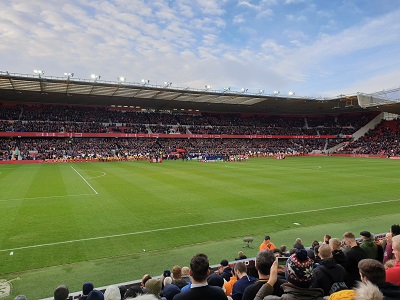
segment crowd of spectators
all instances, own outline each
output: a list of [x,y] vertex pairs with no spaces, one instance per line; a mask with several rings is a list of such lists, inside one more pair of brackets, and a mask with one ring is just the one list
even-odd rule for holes
[[324,116],[315,117],[293,116],[253,115],[210,113],[158,112],[148,111],[125,110],[113,108],[54,105],[0,105],[0,130],[12,132],[68,132],[89,133],[126,132],[144,133],[187,134],[216,134],[239,135],[330,135],[351,134],[367,123],[375,115],[367,114],[334,117]]
[[[70,298],[93,300],[152,299],[175,300],[203,299],[218,300],[222,299],[243,300],[306,300],[338,299],[387,300],[400,299],[400,225],[393,224],[386,235],[375,236],[368,231],[361,231],[358,239],[353,232],[345,232],[340,239],[325,234],[321,242],[314,240],[310,247],[306,247],[300,238],[295,239],[293,247],[283,245],[278,248],[271,240],[271,236],[266,236],[260,247],[260,251],[254,259],[248,259],[241,250],[231,263],[224,257],[218,266],[211,268],[206,254],[195,254],[189,262],[189,267],[174,266],[164,271],[161,276],[155,276],[145,273],[141,280],[127,286],[111,285],[105,288],[96,289],[94,284],[90,282],[83,283],[82,291],[70,296],[67,285],[60,285],[54,289],[54,300],[65,300]],[[25,300],[26,296],[18,296],[14,299]]]
[[[162,112],[127,110],[114,108],[55,105],[19,105],[2,103],[0,107],[0,132],[28,132],[106,134],[113,133],[142,134],[160,134],[175,135],[179,134],[212,135],[244,135],[296,136],[292,139],[203,139],[182,139],[160,140],[157,144],[153,139],[146,141],[136,139],[128,140],[121,139],[117,144],[111,139],[76,139],[72,142],[67,139],[57,139],[51,142],[45,139],[20,139],[21,144],[19,148],[24,159],[60,157],[115,156],[123,157],[150,153],[156,149],[145,145],[159,144],[157,151],[167,154],[175,148],[186,149],[189,153],[228,154],[243,154],[310,153],[314,151],[324,151],[346,141],[346,146],[337,153],[394,156],[400,155],[399,139],[400,135],[400,121],[383,121],[378,127],[356,141],[346,140],[342,137],[351,135],[375,117],[377,113],[348,114],[333,116],[295,116],[249,115],[222,113],[187,113],[179,111]],[[14,140],[0,139],[0,150],[3,154],[3,159],[9,158]],[[303,136],[332,135],[336,138],[325,139],[315,138],[307,139]],[[91,147],[94,141],[97,147]],[[41,142],[43,146],[37,147]]]
[[343,153],[356,154],[361,154],[389,156],[400,156],[400,120],[394,120],[392,121],[382,121],[375,129],[368,132],[367,134],[356,141],[353,141],[347,144],[341,152]]
[[171,158],[178,158],[170,154],[178,152],[178,149],[183,149],[187,154],[189,159],[213,155],[227,156],[236,155],[259,156],[270,156],[278,154],[295,155],[300,155],[310,153],[316,149],[322,150],[326,143],[325,139],[165,139],[143,138],[11,138],[5,139],[0,139],[0,159],[5,160],[10,160],[15,159],[15,151],[18,151],[18,159],[22,159],[26,160],[80,158],[80,159],[91,158],[101,158],[140,159],[148,158],[156,153],[166,159]]

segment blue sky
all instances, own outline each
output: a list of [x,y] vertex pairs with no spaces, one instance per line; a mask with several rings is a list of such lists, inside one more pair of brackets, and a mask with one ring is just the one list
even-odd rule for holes
[[244,88],[253,93],[263,90],[267,95],[278,89],[282,95],[294,90],[298,96],[332,97],[342,94],[369,93],[400,86],[400,0],[196,0],[52,0],[1,0],[0,5],[0,70],[15,73],[33,74],[34,69],[45,70],[45,76],[63,76],[64,72],[73,72],[76,78],[90,79],[92,73],[100,75],[102,80],[116,81],[119,76],[125,76],[128,82],[139,82],[143,79],[150,80],[150,84],[161,85],[166,81],[171,82],[173,87],[204,89],[205,85],[211,85],[213,90],[221,90],[225,87],[230,87],[232,91]]

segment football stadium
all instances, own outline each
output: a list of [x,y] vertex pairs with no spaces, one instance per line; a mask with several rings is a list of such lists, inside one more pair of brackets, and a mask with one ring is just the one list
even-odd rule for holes
[[299,236],[307,247],[327,234],[340,239],[345,231],[360,232],[366,230],[379,234],[386,233],[399,219],[398,173],[399,167],[399,123],[396,116],[400,108],[395,99],[383,101],[381,94],[354,95],[320,101],[315,99],[284,98],[278,95],[245,95],[233,92],[214,92],[102,82],[85,82],[62,78],[46,78],[2,73],[0,79],[1,97],[1,200],[1,278],[10,285],[11,297],[22,293],[34,299],[50,297],[55,286],[67,284],[72,295],[79,295],[84,282],[93,282],[96,288],[112,285],[134,285],[145,273],[156,277],[176,265],[187,266],[194,253],[207,253],[211,265],[218,265],[222,259],[233,261],[242,250],[248,258],[255,258],[266,233],[277,246],[286,245],[289,251]]
[[269,0],[161,0],[32,1],[0,0],[0,281],[0,300],[229,300],[348,300],[400,300],[400,144],[400,45],[399,41],[400,0],[361,1]]

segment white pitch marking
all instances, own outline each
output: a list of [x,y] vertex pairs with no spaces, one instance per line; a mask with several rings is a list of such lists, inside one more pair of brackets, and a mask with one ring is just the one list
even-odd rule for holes
[[73,194],[71,195],[63,195],[47,196],[43,196],[27,198],[22,198],[6,199],[0,200],[0,202],[12,201],[27,200],[45,199],[58,198],[70,197],[87,196],[93,196],[96,194]]
[[88,171],[91,172],[100,172],[103,174],[98,176],[92,177],[87,177],[91,179],[99,178],[107,175],[106,174],[105,172],[97,171]]
[[87,181],[73,166],[70,167],[81,177],[90,188],[94,191],[97,196],[98,194],[98,193]]
[[18,250],[25,249],[38,248],[42,247],[73,243],[93,240],[97,240],[118,237],[133,235],[137,235],[157,232],[173,230],[185,228],[205,226],[214,224],[229,223],[240,221],[244,221],[248,220],[268,218],[273,217],[277,217],[300,214],[315,212],[319,212],[329,210],[345,208],[361,206],[366,206],[375,204],[379,204],[395,202],[399,202],[400,200],[400,199],[389,200],[374,202],[356,204],[339,206],[317,209],[294,212],[284,213],[269,215],[251,217],[218,221],[185,225],[172,227],[155,229],[136,232],[127,233],[111,235],[88,238],[65,241],[50,243],[27,246],[14,248],[4,249],[0,250],[0,252],[5,252]]

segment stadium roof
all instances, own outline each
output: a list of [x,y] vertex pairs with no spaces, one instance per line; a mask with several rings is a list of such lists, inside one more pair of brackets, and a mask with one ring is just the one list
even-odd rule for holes
[[288,96],[279,95],[251,94],[246,91],[232,91],[228,89],[224,91],[200,90],[172,87],[169,82],[164,86],[157,86],[146,84],[132,83],[74,79],[69,76],[63,78],[55,77],[32,76],[0,72],[0,102],[23,102],[74,105],[85,105],[123,107],[162,110],[176,110],[210,112],[258,113],[267,114],[335,114],[351,112],[372,111],[385,111],[395,113],[400,113],[400,105],[394,102],[382,104],[378,106],[370,105],[363,108],[358,104],[357,95],[341,95],[335,98],[311,98],[292,95]]

